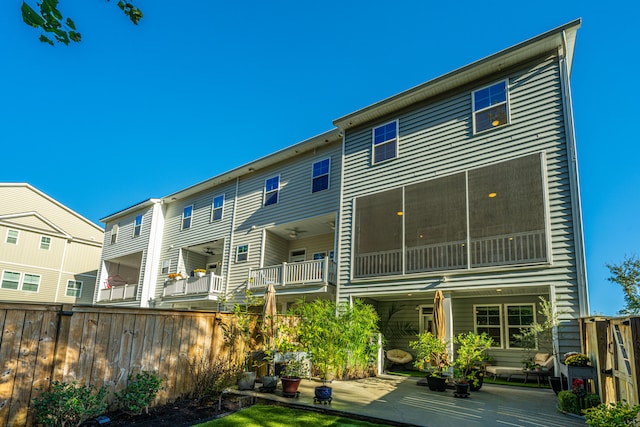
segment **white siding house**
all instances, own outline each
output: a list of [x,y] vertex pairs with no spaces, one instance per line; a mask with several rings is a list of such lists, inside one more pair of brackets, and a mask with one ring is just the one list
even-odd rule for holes
[[469,330],[487,332],[496,339],[495,355],[504,363],[519,364],[523,353],[513,335],[539,316],[539,296],[551,302],[561,321],[563,333],[558,336],[561,352],[580,348],[576,318],[589,313],[576,156],[569,82],[576,34],[581,22],[577,20],[333,121],[335,129],[162,198],[149,200],[104,218],[106,231],[96,303],[150,307],[216,309],[225,303],[241,300],[246,289],[260,295],[269,283],[276,285],[281,311],[299,298],[329,298],[347,302],[359,297],[374,305],[387,325],[396,325],[387,338],[388,345],[407,349],[414,333],[428,328],[435,290],[444,291],[448,337]]

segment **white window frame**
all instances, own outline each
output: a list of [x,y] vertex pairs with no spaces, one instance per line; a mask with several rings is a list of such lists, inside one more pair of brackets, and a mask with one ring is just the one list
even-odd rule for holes
[[[317,161],[312,163],[312,168],[311,193],[318,193],[322,191],[328,190],[330,187],[330,182],[331,162],[331,158],[329,157]],[[314,184],[315,180],[326,176],[327,178],[327,184],[326,188],[314,191]],[[323,173],[316,176],[315,173],[315,165],[319,163],[326,162],[324,161],[328,161],[328,168],[326,173]]]
[[114,224],[111,229],[110,244],[116,244],[119,232],[119,226],[118,224]]
[[[52,241],[52,238],[49,236],[41,236],[40,239],[40,243],[39,248],[43,250],[50,250]],[[46,240],[47,242],[43,247],[43,244]]]
[[290,250],[289,255],[289,262],[291,263],[298,262],[302,262],[306,261],[306,255],[307,253],[306,248],[298,248],[296,249]]
[[[373,165],[381,164],[395,159],[399,157],[399,120],[397,119],[377,126],[372,129],[372,156],[371,160]],[[395,124],[395,137],[392,139],[387,139],[380,142],[376,143],[376,130],[377,130],[385,127],[393,123]],[[390,144],[395,144],[395,157],[390,157],[376,162],[376,149]]]
[[[23,273],[22,276],[21,284],[20,289],[21,290],[25,292],[32,292],[36,293],[39,292],[39,288],[41,281],[41,275],[37,274],[29,273]],[[36,290],[26,289],[25,288],[26,280],[26,276],[37,277]],[[27,283],[30,285],[34,285],[34,283]]]
[[[473,91],[471,95],[472,111],[472,118],[473,134],[479,134],[493,130],[510,124],[510,100],[509,95],[510,91],[508,78],[504,80],[497,81]],[[476,118],[477,114],[504,104],[506,107],[506,116],[507,114],[506,122],[483,130],[476,130],[477,123],[476,122]],[[505,101],[490,105],[486,107],[476,110],[475,101],[475,94],[483,90],[502,83],[504,83],[505,87]]]
[[[497,303],[489,303],[485,304],[473,304],[473,312],[474,332],[478,334],[478,326],[482,326],[484,328],[497,328],[500,333],[500,345],[492,347],[498,349],[505,349],[505,333],[504,326],[505,322],[504,315],[503,304]],[[477,307],[498,307],[499,311],[499,325],[478,325],[477,314]]]
[[[5,242],[8,244],[13,244],[17,245],[19,241],[19,237],[20,233],[19,230],[9,229],[7,231]],[[11,234],[15,233],[15,236],[11,235]],[[15,241],[10,241],[11,238],[11,240],[15,239]]]
[[[143,222],[143,216],[142,214],[135,216],[134,222],[133,233],[133,237],[138,237],[141,235],[141,231]],[[139,219],[139,224],[138,222]]]
[[171,260],[169,259],[162,261],[161,272],[161,274],[165,274],[163,275],[169,274],[171,265]]
[[[192,204],[184,207],[183,210],[181,222],[181,229],[184,230],[190,229],[193,221],[194,205]],[[185,215],[187,211],[190,207],[190,215],[188,216]],[[187,227],[185,227],[185,220],[187,220],[187,218],[189,223]]]
[[[279,196],[279,192],[281,188],[281,179],[280,175],[276,175],[266,179],[265,180],[263,198],[263,207],[274,205],[278,204],[280,200]],[[276,188],[271,190],[267,190],[267,185],[268,181],[272,180],[277,178],[278,184]],[[275,202],[267,204],[268,196],[275,193]]]
[[[0,278],[0,289],[15,290],[20,290],[21,282],[22,278],[22,274],[19,272],[7,270],[3,270],[2,275]],[[9,287],[5,287],[4,284],[5,280],[5,276],[7,273],[16,274],[18,275],[17,284],[16,288],[14,289]]]
[[[235,262],[237,263],[246,262],[248,261],[249,251],[249,244],[245,244],[241,245],[236,246],[236,253]],[[246,248],[246,250],[241,253],[240,250],[242,248]],[[240,259],[241,257],[242,255],[242,259]]]
[[[433,332],[430,327],[429,323],[433,324],[433,308],[434,310],[433,304],[423,304],[418,306],[419,320],[419,329],[420,333],[429,332]],[[425,309],[427,310],[430,309],[431,313],[424,313]],[[425,317],[427,320],[427,325],[425,325]]]
[[[81,298],[82,295],[83,283],[82,281],[72,280],[70,278],[67,282],[65,294],[68,298],[69,297]],[[75,291],[73,292],[78,292],[78,295],[69,295],[70,290]],[[80,284],[78,288],[71,288],[70,285],[72,284],[76,285]]]
[[[224,212],[225,198],[225,194],[221,194],[213,197],[212,204],[211,217],[210,221],[212,222],[217,221],[221,221],[223,218]],[[222,203],[219,207],[215,207],[216,199],[219,199],[222,198]],[[215,218],[217,210],[221,213],[219,218]]]
[[[517,327],[519,331],[523,328],[530,328],[532,325],[512,325],[508,323],[509,318],[508,313],[508,308],[510,307],[517,306],[515,307],[529,306],[532,308],[533,318],[532,324],[535,324],[537,320],[536,316],[537,308],[535,303],[504,303],[504,319],[505,339],[506,348],[514,350],[527,350],[526,348],[520,347],[510,347],[509,327]],[[536,347],[533,349],[537,349],[538,344],[536,341]]]

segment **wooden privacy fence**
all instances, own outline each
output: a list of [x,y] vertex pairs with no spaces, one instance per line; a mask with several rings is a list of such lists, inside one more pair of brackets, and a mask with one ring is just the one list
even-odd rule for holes
[[[237,362],[243,353],[242,344],[230,346],[225,342],[223,329],[234,320],[233,315],[225,313],[141,309],[25,304],[0,304],[0,426],[25,426],[33,424],[33,414],[29,410],[32,399],[36,396],[38,388],[46,388],[51,381],[77,382],[84,385],[106,386],[109,391],[107,400],[113,400],[113,393],[125,387],[129,375],[142,371],[156,371],[163,380],[163,388],[154,404],[162,404],[187,394],[190,390],[191,376],[187,362],[203,358],[210,361],[226,357]],[[230,348],[237,350],[230,355]]]
[[599,317],[590,317],[580,319],[583,352],[589,356],[595,366],[598,377],[598,392],[603,402],[610,403],[625,400],[632,405],[640,404],[638,389],[640,382],[640,317],[617,317],[613,318]]

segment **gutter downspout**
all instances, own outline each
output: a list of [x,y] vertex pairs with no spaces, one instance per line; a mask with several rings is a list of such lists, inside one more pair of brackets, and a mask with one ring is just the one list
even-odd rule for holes
[[229,280],[231,273],[231,266],[233,255],[233,245],[235,233],[236,225],[236,215],[238,202],[239,184],[239,176],[236,179],[236,186],[235,190],[233,212],[231,224],[231,231],[229,241],[228,259],[227,266],[227,270],[225,275],[224,292],[224,300],[228,294],[229,284]]
[[[340,185],[338,214],[336,216],[336,231],[334,234],[334,260],[336,267],[335,281],[336,291],[335,299],[337,304],[340,302],[341,278],[340,270],[341,254],[340,246],[342,241],[342,231],[341,222],[343,210],[344,188],[345,155],[346,145],[346,131],[343,129],[339,129],[342,136],[341,151],[340,183]],[[353,236],[352,234],[351,251],[352,253],[353,240]]]
[[588,296],[588,285],[586,267],[581,202],[579,187],[579,181],[576,146],[574,122],[573,119],[572,106],[568,67],[565,55],[567,48],[566,32],[562,31],[563,52],[560,56],[560,80],[563,105],[563,111],[565,123],[565,134],[567,149],[571,198],[572,203],[573,235],[576,255],[577,271],[578,298],[580,303],[579,317],[588,316],[590,312]]

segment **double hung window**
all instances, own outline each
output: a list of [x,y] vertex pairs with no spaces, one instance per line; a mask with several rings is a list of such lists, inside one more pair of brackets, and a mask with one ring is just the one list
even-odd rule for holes
[[138,215],[135,217],[134,230],[133,236],[136,237],[140,236],[141,234],[141,230],[143,218],[143,215]]
[[266,180],[265,183],[264,206],[267,206],[278,203],[278,198],[280,186],[279,185],[279,176],[275,176]]
[[17,244],[19,235],[19,231],[11,229],[7,231],[6,239],[6,243],[13,244]]
[[222,219],[223,218],[223,214],[224,200],[225,199],[224,195],[219,195],[221,196],[214,197],[212,205],[212,214],[211,221],[218,221]]
[[474,133],[481,132],[508,124],[509,120],[508,92],[507,81],[505,80],[473,92],[472,97],[473,101],[473,113]]
[[373,129],[373,164],[377,164],[397,157],[398,133],[397,129],[398,125],[398,121],[394,121]]
[[237,247],[236,258],[236,262],[244,262],[248,260],[248,256],[249,246],[247,245],[240,245]]
[[537,343],[528,343],[522,342],[521,337],[522,333],[531,328],[536,321],[535,316],[535,304],[506,304],[478,305],[474,306],[475,333],[486,333],[493,339],[495,347],[504,348],[528,348],[535,347]]
[[67,283],[66,292],[66,296],[79,298],[80,296],[81,298],[82,288],[82,281],[68,280]]
[[313,163],[312,168],[312,194],[329,188],[330,159],[328,158],[323,160]]
[[183,209],[182,222],[182,229],[189,229],[191,226],[193,211],[193,205],[189,205]]
[[111,244],[115,244],[117,241],[117,239],[119,228],[118,224],[114,224],[112,227],[111,232]]
[[40,249],[47,250],[49,250],[51,245],[51,237],[45,236],[41,236],[40,241]]

